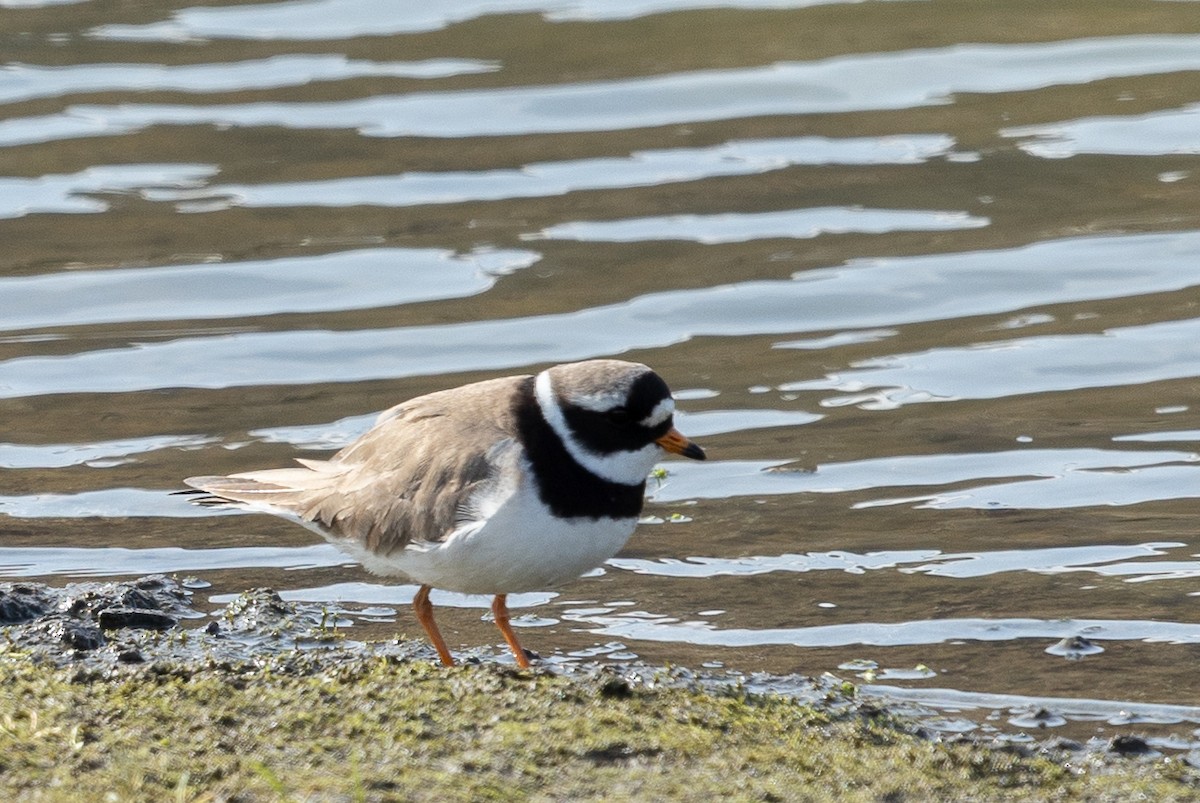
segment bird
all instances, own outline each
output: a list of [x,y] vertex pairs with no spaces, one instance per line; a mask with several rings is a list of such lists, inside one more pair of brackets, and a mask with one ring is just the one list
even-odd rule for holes
[[371,429],[327,460],[296,458],[299,466],[184,479],[195,503],[278,515],[311,529],[375,574],[407,578],[420,586],[413,600],[414,613],[445,667],[456,663],[436,624],[429,596],[432,589],[493,596],[492,615],[520,669],[531,665],[510,624],[506,595],[550,588],[572,580],[614,556],[631,537],[643,506],[647,477],[666,452],[702,461],[707,453],[674,427],[675,402],[666,382],[646,365],[611,358],[556,365],[538,373],[485,380],[412,398],[380,413]]

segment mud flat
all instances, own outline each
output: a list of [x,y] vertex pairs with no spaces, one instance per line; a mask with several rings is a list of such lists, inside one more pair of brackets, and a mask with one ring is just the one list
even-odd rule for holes
[[759,693],[764,683],[677,668],[553,665],[522,672],[471,653],[461,667],[441,668],[420,641],[356,642],[335,631],[321,607],[288,604],[267,588],[247,592],[213,615],[197,611],[185,583],[155,575],[122,583],[85,583],[56,588],[30,583],[0,583],[0,799],[121,801],[710,799],[753,800],[1193,800],[1200,795],[1200,773],[1186,754],[1163,755],[1135,735],[1123,735],[1102,746],[1061,740],[998,745],[980,737],[939,735],[857,693],[853,685],[834,678],[780,678],[771,686],[787,692]]

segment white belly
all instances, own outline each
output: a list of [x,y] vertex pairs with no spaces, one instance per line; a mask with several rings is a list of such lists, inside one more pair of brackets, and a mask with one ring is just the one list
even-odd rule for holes
[[544,589],[570,581],[614,556],[626,543],[636,527],[636,519],[560,519],[552,515],[531,489],[523,483],[484,520],[462,526],[442,543],[414,543],[388,556],[354,554],[368,569],[381,574],[404,574],[416,582],[440,589],[473,594],[517,593]]

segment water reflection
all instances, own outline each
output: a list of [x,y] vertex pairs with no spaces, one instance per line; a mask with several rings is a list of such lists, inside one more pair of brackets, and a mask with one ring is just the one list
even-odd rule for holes
[[1150,641],[1178,644],[1200,644],[1200,624],[1185,622],[1091,619],[978,618],[922,620],[893,623],[866,622],[787,628],[719,628],[705,621],[683,621],[667,615],[636,611],[613,616],[580,617],[589,625],[589,632],[600,637],[652,641],[672,641],[715,647],[741,647],[775,645],[809,648],[847,647],[857,645],[876,646],[931,645],[957,640],[1006,641],[1017,639],[1052,641],[1082,633],[1095,640]]
[[[822,415],[801,411],[750,409],[746,410],[714,410],[698,412],[678,411],[675,417],[678,426],[693,437],[758,429],[804,425],[820,419]],[[250,431],[249,436],[269,443],[287,443],[303,449],[331,450],[343,447],[367,431],[378,416],[373,414],[347,417],[331,423],[268,428]]]
[[177,164],[171,165],[136,164],[91,167],[73,174],[45,175],[32,178],[0,177],[0,218],[16,218],[31,214],[100,213],[109,210],[110,204],[102,198],[94,198],[91,194],[128,192],[150,187],[168,187],[181,188],[202,186],[205,180],[218,172],[214,165]]
[[[488,14],[542,13],[550,20],[630,19],[651,14],[702,8],[800,8],[854,0],[658,0],[448,0],[435,4],[411,0],[394,0],[382,6],[371,0],[299,0],[295,1],[225,7],[191,7],[174,12],[170,21],[136,25],[118,24],[99,26],[91,32],[96,38],[121,40],[184,41],[199,39],[282,39],[313,40],[434,31]],[[38,0],[8,0],[33,3]]]
[[127,440],[84,443],[31,445],[8,443],[0,443],[0,468],[9,469],[61,468],[83,465],[95,468],[103,468],[135,460],[138,456],[161,449],[196,448],[217,442],[217,437],[200,435],[182,436],[157,435]]
[[[901,456],[823,464],[814,470],[788,469],[789,460],[759,461],[710,461],[698,465],[670,463],[664,477],[648,484],[649,497],[658,504],[795,494],[837,494],[898,487],[951,486],[939,493],[876,498],[852,503],[852,509],[864,510],[893,505],[915,505],[922,508],[1044,509],[1127,504],[1200,496],[1196,480],[1200,455],[1190,452],[1028,448],[1004,452]],[[112,488],[72,494],[40,494],[29,496],[0,496],[0,511],[15,517],[72,517],[96,515],[181,516],[205,514],[159,492],[136,488]],[[131,458],[138,446],[172,448],[206,443],[191,437],[142,441],[135,444],[27,447],[10,444],[0,448],[0,457],[14,465],[39,460],[56,466],[94,462],[111,465]],[[285,442],[312,448],[336,448],[355,437],[370,424],[374,416],[360,416],[331,424],[250,432],[251,436],[267,442]],[[696,432],[729,431],[719,416],[708,429],[701,414]],[[780,420],[768,411],[762,425],[772,426]],[[1012,477],[1032,478],[1005,482],[985,481]],[[800,416],[810,422],[817,418],[801,412]],[[751,414],[749,429],[756,428]]]
[[366,136],[469,137],[615,130],[764,116],[900,109],[947,103],[955,93],[1011,92],[1120,77],[1200,69],[1200,37],[1162,35],[1016,45],[969,45],[896,53],[843,56],[807,63],[786,62],[763,67],[692,72],[642,78],[576,84],[416,93],[327,102],[270,102],[195,106],[162,104],[75,105],[60,114],[0,122],[0,146],[86,136],[127,134],[157,125],[277,126],[293,129],[353,129]]
[[86,0],[0,0],[0,7],[17,8],[31,8],[44,6],[65,5],[77,3],[86,2]]
[[[0,576],[46,578],[200,572],[216,600],[261,583],[344,613],[366,640],[408,629],[411,586],[371,582],[342,555],[283,521],[201,509],[169,494],[184,476],[284,465],[298,450],[336,450],[370,427],[376,410],[421,392],[570,359],[622,355],[654,365],[679,391],[679,426],[710,448],[711,464],[666,463],[651,483],[646,525],[619,558],[575,587],[522,599],[521,626],[541,628],[554,666],[582,660],[725,665],[753,686],[756,670],[820,675],[868,652],[874,681],[1008,691],[985,721],[951,690],[914,699],[946,734],[1092,717],[1116,727],[1169,714],[1144,708],[1127,718],[1078,696],[1178,701],[1198,632],[1183,611],[1196,578],[1194,377],[1200,375],[1195,290],[1200,281],[1195,124],[1200,31],[1182,3],[1151,3],[1082,15],[1018,4],[826,3],[822,0],[453,0],[447,3],[301,0],[187,7],[3,0],[18,31],[0,92],[0,147],[15,166],[0,182],[0,230],[9,262],[0,269]],[[448,597],[447,632],[477,626],[487,600]]]
[[943,135],[914,135],[901,137],[833,139],[818,137],[735,141],[707,148],[680,148],[634,152],[627,157],[597,158],[527,164],[520,168],[477,171],[415,172],[392,176],[364,176],[308,182],[215,185],[201,189],[157,189],[143,193],[148,199],[180,202],[181,209],[210,211],[232,207],[326,206],[333,207],[373,205],[394,207],[555,196],[577,191],[629,188],[700,180],[713,177],[751,175],[798,165],[843,164],[913,164],[950,153],[954,141]]
[[0,515],[15,519],[43,519],[136,518],[150,517],[167,518],[200,518],[214,514],[180,502],[180,498],[170,496],[161,489],[153,490],[141,488],[119,487],[73,493],[51,493],[45,492],[26,495],[0,495]]
[[[160,547],[140,549],[117,547],[95,548],[52,547],[0,548],[0,572],[11,577],[35,577],[53,575],[72,577],[114,577],[151,574],[193,573],[223,569],[232,566],[244,569],[263,568],[299,569],[349,565],[353,562],[331,545],[317,544],[306,547],[238,547],[195,549]],[[334,599],[327,594],[322,600]]]
[[[499,277],[535,264],[541,256],[533,251],[481,249],[469,254],[433,249],[378,248],[344,251],[327,255],[229,263],[55,273],[30,277],[0,278],[0,291],[23,299],[23,304],[0,319],[0,330],[173,319],[235,318],[290,313],[361,309],[467,296],[486,291]],[[169,310],[163,310],[163,298],[173,299]]]
[[989,220],[959,212],[868,209],[831,207],[754,213],[730,213],[711,215],[679,215],[609,221],[582,221],[565,223],[548,228],[526,239],[561,239],[604,242],[633,242],[649,240],[686,240],[706,244],[738,242],[775,238],[812,238],[825,234],[947,230],[986,226]]
[[[1200,441],[1200,430],[1186,430],[1184,431],[1172,431],[1150,432],[1116,436],[1112,440],[1116,442],[1193,442]],[[1187,411],[1186,407],[1178,412]]]
[[250,431],[249,435],[266,443],[287,443],[302,449],[333,450],[342,448],[367,431],[378,417],[377,412],[365,415],[351,416],[330,423],[267,428]]
[[917,507],[933,509],[975,508],[980,509],[1062,509],[1093,506],[1118,506],[1133,505],[1165,499],[1187,499],[1200,497],[1196,467],[1175,465],[1114,469],[1072,470],[1050,479],[989,485],[983,488],[958,491],[926,497],[912,497],[890,500],[875,500],[874,505],[921,503]]
[[937,499],[937,506],[969,505],[971,500],[984,507],[992,507],[992,499],[1007,498],[1006,507],[1036,507],[1056,499],[1060,508],[1111,501],[1118,505],[1129,495],[1144,495],[1152,499],[1190,498],[1196,494],[1200,457],[1197,453],[1165,451],[1151,452],[1086,449],[1027,449],[981,453],[889,456],[856,461],[822,463],[815,469],[787,469],[789,460],[759,461],[710,461],[698,465],[670,463],[667,480],[651,490],[651,498],[662,504],[692,499],[721,499],[742,496],[758,497],[802,493],[843,493],[891,487],[951,486],[1016,477],[1038,478],[1014,483],[985,482],[973,489],[958,488],[944,495],[872,500],[855,504],[859,509]]
[[988,710],[1027,711],[1030,707],[1047,710],[1077,721],[1098,721],[1113,724],[1126,724],[1131,720],[1148,723],[1200,722],[1200,707],[1184,705],[1163,705],[1073,697],[1023,696],[959,691],[951,689],[906,688],[882,685],[872,685],[862,688],[861,693],[874,697],[905,701],[961,710],[984,709]]
[[1158,155],[1179,154],[1200,154],[1200,105],[1192,105],[1181,109],[1124,117],[1102,117],[1081,119],[1052,124],[1005,129],[1000,132],[1003,136],[1026,139],[1018,145],[1023,150],[1038,157],[1059,159],[1081,154]]
[[[793,281],[757,281],[728,286],[647,294],[623,303],[566,313],[454,324],[351,331],[262,332],[191,338],[51,357],[28,357],[0,362],[0,398],[54,393],[125,392],[164,387],[234,387],[239,385],[333,382],[512,368],[538,363],[560,362],[672,345],[703,336],[733,336],[875,327],[1011,311],[1033,305],[1127,296],[1132,285],[1140,293],[1162,292],[1200,284],[1200,234],[1065,239],[1012,250],[858,262],[844,267],[801,272]],[[1200,373],[1200,348],[1196,321],[1185,320],[1117,330],[1103,335],[1056,336],[1028,341],[1037,353],[1013,345],[950,347],[896,361],[878,359],[864,368],[821,379],[779,384],[780,391],[831,389],[855,394],[834,401],[882,408],[933,398],[990,398],[996,395],[1144,382]],[[865,386],[890,389],[864,396],[856,392]],[[1148,363],[1146,354],[1160,354],[1171,358]]]
[[982,399],[1037,393],[1144,384],[1200,374],[1200,320],[1189,319],[1110,329],[1097,334],[1051,335],[941,349],[920,353],[876,358],[822,380],[788,383],[780,387],[789,391],[823,389],[837,390],[846,393],[826,400],[829,405],[855,404],[870,409],[884,409],[916,402],[969,398]]
[[[377,584],[361,582],[347,582],[318,587],[286,589],[279,593],[282,598],[289,601],[329,603],[353,603],[357,605],[386,606],[408,606],[421,586],[410,584]],[[429,596],[434,605],[448,607],[490,609],[492,597],[485,595],[471,595],[434,589]],[[545,606],[559,595],[552,592],[532,592],[511,595],[507,597],[508,606],[515,609]],[[236,598],[236,594],[210,596],[209,603],[216,605],[227,605]],[[516,618],[512,624],[519,626],[528,625]],[[368,615],[377,616],[379,612],[373,611]]]
[[[617,557],[605,563],[609,568],[647,576],[699,579],[717,577],[833,571],[856,575],[884,570],[960,579],[984,577],[1011,572],[1035,572],[1052,574],[1087,572],[1139,582],[1160,579],[1185,579],[1200,575],[1200,561],[1145,560],[1188,545],[1177,542],[1157,542],[1129,545],[1093,545],[943,554],[937,549],[884,551],[861,554],[843,551],[755,556],[640,559]],[[207,570],[279,568],[293,570],[349,565],[353,562],[334,547],[325,543],[302,547],[230,547],[203,549],[168,547],[140,548],[0,547],[0,572],[10,576],[33,577],[49,575],[115,577],[138,574],[200,572]],[[376,584],[359,582],[305,589],[302,596],[287,597],[309,601],[383,602],[390,595],[410,594],[414,587],[397,583]],[[607,608],[578,614],[598,615],[612,612]],[[708,611],[709,616],[724,614],[724,610]]]
[[437,78],[496,71],[497,63],[470,59],[436,59],[412,62],[375,62],[351,59],[339,54],[295,54],[241,62],[179,65],[147,64],[92,64],[52,67],[10,63],[0,71],[5,80],[0,85],[0,103],[12,103],[40,98],[131,89],[142,92],[174,91],[192,94],[302,86],[316,82],[344,80],[367,77]]
[[[1108,575],[1114,567],[1105,565],[1120,561],[1120,570],[1132,575],[1158,576],[1162,574],[1165,562],[1150,561],[1126,563],[1129,558],[1166,555],[1166,550],[1186,546],[1181,543],[1148,543],[1135,545],[1095,545],[1038,549],[987,551],[943,555],[937,550],[886,551],[861,554],[838,552],[721,558],[692,556],[685,559],[664,558],[655,560],[624,558],[612,558],[607,565],[639,574],[683,578],[702,578],[720,576],[750,576],[777,572],[804,573],[814,571],[839,571],[856,574],[887,569],[898,569],[902,572],[961,578],[981,577],[1015,571],[1058,572],[1086,570]],[[1171,562],[1169,572],[1177,571],[1176,564]]]

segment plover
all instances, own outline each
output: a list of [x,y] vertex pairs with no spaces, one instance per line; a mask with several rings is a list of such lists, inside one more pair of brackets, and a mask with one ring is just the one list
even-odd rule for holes
[[371,430],[327,460],[297,459],[302,466],[186,479],[197,504],[233,507],[287,517],[315,531],[376,574],[407,577],[420,585],[413,603],[416,615],[445,666],[455,663],[435,623],[429,596],[431,588],[492,596],[495,622],[521,668],[530,666],[509,621],[506,594],[545,589],[572,580],[618,553],[632,534],[643,505],[646,478],[665,451],[701,461],[706,453],[673,427],[674,402],[666,382],[645,365],[617,360],[593,360],[555,366],[534,376],[514,376],[475,383],[418,397],[382,412]]

